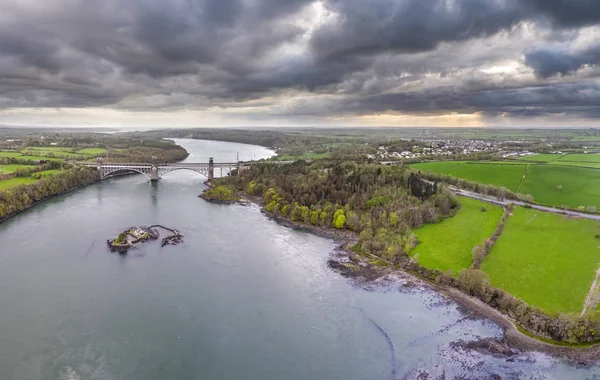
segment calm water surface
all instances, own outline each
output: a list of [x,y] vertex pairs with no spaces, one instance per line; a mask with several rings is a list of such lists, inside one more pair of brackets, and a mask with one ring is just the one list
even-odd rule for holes
[[[143,175],[112,179],[51,200],[0,225],[0,380],[151,379],[187,380],[192,379],[387,379],[455,377],[481,379],[497,374],[505,378],[564,379],[600,378],[599,367],[577,368],[538,353],[521,354],[508,361],[503,358],[452,348],[451,342],[501,335],[501,330],[489,321],[473,318],[430,290],[403,288],[401,281],[387,281],[367,288],[355,285],[328,269],[325,262],[335,246],[331,241],[281,227],[263,216],[257,207],[211,205],[198,198],[204,178],[197,173],[181,171],[168,174],[154,186]],[[127,226],[157,223],[180,229],[185,236],[183,245],[162,247],[149,242],[124,257],[108,252],[105,241]],[[218,162],[255,159],[271,156],[272,152],[262,147],[220,142],[176,140],[191,153],[188,161],[205,161],[211,156]]]

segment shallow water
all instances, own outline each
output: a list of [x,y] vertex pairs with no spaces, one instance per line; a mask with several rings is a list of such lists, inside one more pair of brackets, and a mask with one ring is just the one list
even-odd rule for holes
[[[0,379],[7,379],[103,379],[385,379],[457,377],[479,379],[498,374],[505,378],[562,379],[600,378],[599,367],[576,368],[542,354],[530,353],[507,359],[451,347],[451,342],[501,335],[501,329],[487,320],[475,318],[430,290],[402,286],[402,280],[392,278],[367,287],[356,285],[327,268],[326,262],[335,245],[329,240],[284,228],[265,218],[256,207],[211,205],[198,198],[204,178],[197,173],[181,171],[168,174],[154,186],[143,175],[111,179],[48,201],[0,225]],[[181,230],[185,237],[182,245],[161,247],[158,242],[146,243],[124,257],[108,252],[105,241],[124,227],[157,223]],[[240,144],[186,140],[176,140],[192,153],[187,161],[205,161],[211,156],[218,162],[255,159],[273,154],[264,148]]]

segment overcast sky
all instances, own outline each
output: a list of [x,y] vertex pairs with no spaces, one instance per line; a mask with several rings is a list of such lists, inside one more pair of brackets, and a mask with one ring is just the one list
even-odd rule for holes
[[600,126],[600,0],[153,0],[0,0],[0,124],[136,127],[323,125],[476,126]]

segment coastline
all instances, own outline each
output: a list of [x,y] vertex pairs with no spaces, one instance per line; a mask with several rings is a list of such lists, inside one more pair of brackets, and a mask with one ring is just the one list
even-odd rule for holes
[[102,180],[98,179],[85,185],[79,186],[54,194],[48,196],[38,201],[23,209],[8,215],[0,218],[0,224],[1,224],[13,218],[22,213],[48,201],[54,198],[71,193],[72,192],[89,186],[97,183]]
[[[545,338],[536,336],[518,325],[514,320],[476,298],[450,286],[433,283],[410,271],[402,268],[392,268],[391,265],[383,267],[372,262],[377,260],[386,261],[376,256],[370,255],[373,260],[353,252],[352,247],[358,242],[358,233],[346,230],[338,230],[317,226],[310,226],[294,222],[287,218],[275,215],[265,210],[261,197],[253,196],[246,196],[247,200],[259,206],[262,214],[268,218],[285,227],[305,232],[336,241],[337,247],[328,259],[328,266],[343,276],[363,283],[368,284],[387,275],[396,275],[406,280],[411,284],[432,290],[449,300],[470,311],[479,317],[487,319],[498,325],[503,331],[503,337],[499,339],[480,339],[487,344],[489,353],[510,356],[514,350],[529,352],[541,352],[580,365],[586,365],[600,360],[600,343],[581,346],[555,344],[542,340]],[[474,342],[459,342],[468,346]]]
[[[0,218],[0,224],[1,224],[15,217],[20,214],[54,198],[64,195],[68,194],[74,191],[85,188],[94,184],[100,183],[104,180],[100,179],[97,179],[89,183],[82,185],[54,194],[48,196],[39,201],[38,201],[23,209],[8,215],[4,217]],[[117,174],[111,177],[119,177],[132,175],[136,175],[138,173],[123,173],[121,174]]]

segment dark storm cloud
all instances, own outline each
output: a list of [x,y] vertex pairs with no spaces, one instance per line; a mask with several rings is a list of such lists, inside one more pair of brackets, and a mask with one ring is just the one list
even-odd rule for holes
[[528,51],[525,56],[525,63],[534,69],[537,75],[542,78],[547,78],[559,74],[566,75],[574,73],[585,65],[595,65],[600,64],[600,42],[597,45],[588,47],[582,51],[573,53],[562,50],[547,48],[541,48]]
[[546,21],[558,27],[578,27],[600,23],[600,1],[594,0],[506,0],[502,1],[460,0],[449,1],[445,0],[368,1],[360,0],[326,0],[326,7],[340,15],[338,22],[327,26],[319,30],[312,42],[312,47],[318,56],[327,59],[335,59],[340,56],[363,54],[370,54],[386,51],[409,53],[433,50],[442,42],[452,42],[487,36],[511,28],[524,21]]
[[[328,97],[327,103],[311,105],[309,99],[298,103],[298,109],[284,109],[291,115],[310,113],[327,115],[331,112],[356,115],[390,111],[424,115],[454,112],[473,112],[522,114],[551,113],[568,106],[570,112],[592,115],[598,91],[594,83],[546,83],[559,74],[562,81],[588,66],[600,63],[600,45],[568,49],[569,43],[579,37],[584,28],[600,24],[600,0],[321,0],[320,5],[328,12],[319,23],[307,26],[312,20],[295,21],[312,10],[313,0],[108,0],[92,3],[82,0],[55,0],[51,2],[0,0],[0,107],[72,107],[105,106],[138,110],[215,106],[232,107],[234,102],[259,101],[278,107],[277,97],[300,93]],[[479,70],[499,60],[519,60],[522,54],[537,76],[529,81],[506,74],[480,75]],[[515,41],[493,50],[485,43],[499,43],[504,40]],[[566,47],[558,48],[550,43],[558,41]]]
[[600,117],[600,84],[590,84],[569,83],[565,84],[554,84],[520,88],[508,88],[500,89],[492,88],[459,92],[452,88],[439,88],[434,91],[409,92],[398,94],[384,94],[361,99],[356,99],[338,103],[336,111],[343,113],[353,113],[360,110],[378,113],[393,112],[416,115],[441,115],[454,112],[466,114],[480,112],[490,115],[496,115],[506,113],[517,117],[556,114],[571,114],[576,116],[593,117]]

